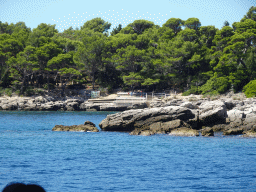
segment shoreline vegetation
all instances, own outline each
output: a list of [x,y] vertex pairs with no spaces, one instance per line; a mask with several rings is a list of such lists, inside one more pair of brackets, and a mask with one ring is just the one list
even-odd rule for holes
[[[22,22],[8,24],[0,22],[0,110],[49,111],[123,111],[109,116],[100,125],[104,131],[128,131],[134,135],[150,135],[161,133],[176,135],[197,135],[201,134],[211,136],[218,130],[222,130],[224,135],[239,134],[251,136],[255,135],[256,118],[255,114],[256,78],[256,7],[252,6],[240,21],[234,23],[230,26],[229,22],[225,21],[221,29],[211,26],[202,26],[199,18],[189,18],[185,20],[177,18],[170,18],[161,27],[148,20],[136,20],[123,28],[121,24],[109,33],[111,24],[100,18],[95,18],[84,23],[80,28],[69,28],[60,33],[53,25],[42,23],[32,30]],[[161,92],[171,90],[182,94],[168,96],[164,98],[147,99],[135,97],[125,98],[120,97],[95,99],[89,99],[87,94],[92,91],[100,91],[104,96],[120,91]]]

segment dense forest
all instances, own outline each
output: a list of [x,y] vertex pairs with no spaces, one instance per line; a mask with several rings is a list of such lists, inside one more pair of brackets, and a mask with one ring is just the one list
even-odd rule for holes
[[186,94],[221,94],[231,89],[236,92],[244,91],[248,97],[256,94],[256,7],[252,6],[241,20],[230,25],[227,20],[219,30],[213,26],[201,26],[199,18],[190,18],[184,21],[178,18],[171,18],[161,27],[148,20],[136,20],[123,28],[121,24],[109,32],[111,24],[100,18],[95,18],[84,23],[80,29],[71,27],[59,33],[54,25],[42,23],[32,30],[26,26],[24,22],[13,23],[9,24],[0,22],[0,92],[15,92],[20,95],[25,95],[32,91],[44,90],[52,90],[59,86],[64,89],[71,84],[79,86],[90,85],[94,88],[96,83],[101,88],[106,88],[110,91],[116,88],[127,90],[141,89],[147,91],[169,89],[178,89]]

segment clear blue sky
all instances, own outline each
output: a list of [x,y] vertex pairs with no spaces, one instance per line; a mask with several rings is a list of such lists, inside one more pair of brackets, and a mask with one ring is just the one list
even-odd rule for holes
[[161,26],[170,18],[179,18],[183,20],[193,17],[198,18],[201,22],[202,26],[213,25],[220,29],[223,25],[224,21],[227,20],[231,26],[233,22],[238,21],[244,16],[251,6],[256,6],[256,0],[129,0],[125,1],[117,0],[0,0],[0,22],[16,23],[22,21],[26,23],[26,25],[32,29],[37,27],[41,23],[52,24],[56,24],[56,28],[61,31],[72,26],[73,28],[80,27],[83,23],[96,17],[100,17],[106,21],[112,23],[111,29],[121,23],[123,27],[137,19],[144,19],[152,21]]

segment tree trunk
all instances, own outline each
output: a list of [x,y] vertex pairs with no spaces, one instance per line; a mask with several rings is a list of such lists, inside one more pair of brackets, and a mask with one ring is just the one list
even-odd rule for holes
[[47,83],[48,87],[47,85],[48,89],[48,93],[50,89],[49,88],[50,84],[49,86],[49,72],[47,72]]
[[95,73],[93,73],[92,81],[93,85],[93,91],[95,88]]
[[26,76],[24,76],[22,83],[21,89],[20,90],[20,94],[23,94],[24,92],[24,88],[26,80]]

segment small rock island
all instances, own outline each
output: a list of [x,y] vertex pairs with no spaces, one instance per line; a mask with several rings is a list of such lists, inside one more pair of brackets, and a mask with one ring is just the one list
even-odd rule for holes
[[83,124],[79,125],[63,126],[65,125],[55,125],[55,127],[51,130],[54,131],[67,131],[84,132],[99,132],[99,131],[95,125],[95,124],[89,121],[87,121]]

